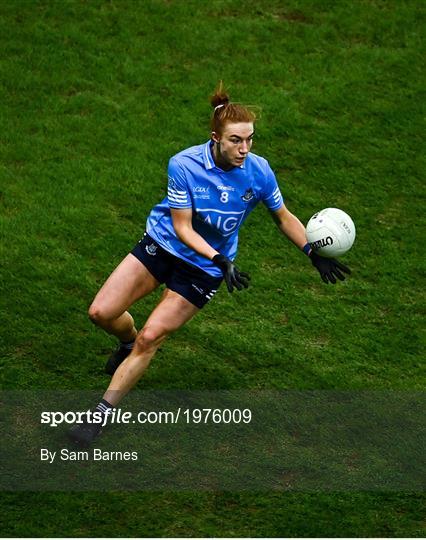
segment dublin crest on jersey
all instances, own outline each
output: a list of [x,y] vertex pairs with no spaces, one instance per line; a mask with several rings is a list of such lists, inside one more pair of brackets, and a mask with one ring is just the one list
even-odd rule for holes
[[247,189],[243,196],[241,196],[241,199],[245,202],[249,202],[254,197],[254,193],[252,188],[248,188],[250,189]]

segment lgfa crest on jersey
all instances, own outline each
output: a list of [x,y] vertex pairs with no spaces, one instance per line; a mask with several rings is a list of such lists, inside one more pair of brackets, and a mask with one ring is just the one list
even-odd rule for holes
[[254,196],[254,192],[252,188],[250,187],[251,188],[247,189],[245,193],[241,197],[241,199],[245,202],[249,202]]

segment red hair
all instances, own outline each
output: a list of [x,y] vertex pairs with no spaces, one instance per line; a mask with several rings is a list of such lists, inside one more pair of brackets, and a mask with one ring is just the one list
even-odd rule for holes
[[211,130],[219,134],[221,134],[226,123],[255,122],[256,118],[256,114],[247,107],[237,103],[232,103],[227,92],[226,92],[224,88],[221,80],[214,93],[210,98],[210,102],[214,110],[211,120]]

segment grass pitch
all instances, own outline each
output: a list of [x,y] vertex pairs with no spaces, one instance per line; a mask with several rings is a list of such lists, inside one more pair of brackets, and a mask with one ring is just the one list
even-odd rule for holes
[[[107,276],[141,236],[149,209],[165,195],[167,161],[175,152],[208,139],[210,107],[207,98],[219,79],[224,79],[234,100],[263,107],[253,151],[267,157],[276,173],[288,206],[305,223],[314,212],[329,205],[342,208],[353,217],[359,233],[353,250],[343,259],[353,269],[353,277],[335,287],[325,286],[305,256],[281,237],[264,209],[258,208],[241,231],[238,265],[252,274],[252,288],[232,297],[223,289],[204,311],[166,342],[141,383],[148,388],[217,389],[265,388],[330,389],[422,389],[421,354],[424,349],[422,316],[424,281],[421,174],[424,170],[422,147],[423,114],[421,37],[424,30],[424,7],[421,2],[397,0],[320,1],[304,0],[249,0],[240,6],[230,1],[8,1],[0,3],[0,92],[1,272],[1,379],[3,389],[91,388],[102,390],[108,381],[101,368],[115,342],[88,323],[86,308]],[[215,493],[193,494],[160,493],[16,494],[2,494],[2,530],[11,536],[422,536],[421,494],[357,493]],[[141,325],[158,298],[158,293],[132,310]]]

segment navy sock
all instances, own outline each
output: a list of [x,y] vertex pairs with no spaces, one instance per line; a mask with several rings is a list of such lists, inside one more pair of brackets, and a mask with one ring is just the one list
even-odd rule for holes
[[121,347],[131,350],[132,350],[135,342],[135,340],[133,340],[131,341],[125,342],[121,341],[120,343]]
[[101,412],[103,416],[104,415],[108,413],[106,412],[110,409],[114,408],[114,406],[112,405],[107,401],[103,399],[102,399],[98,405],[96,406],[95,411]]

